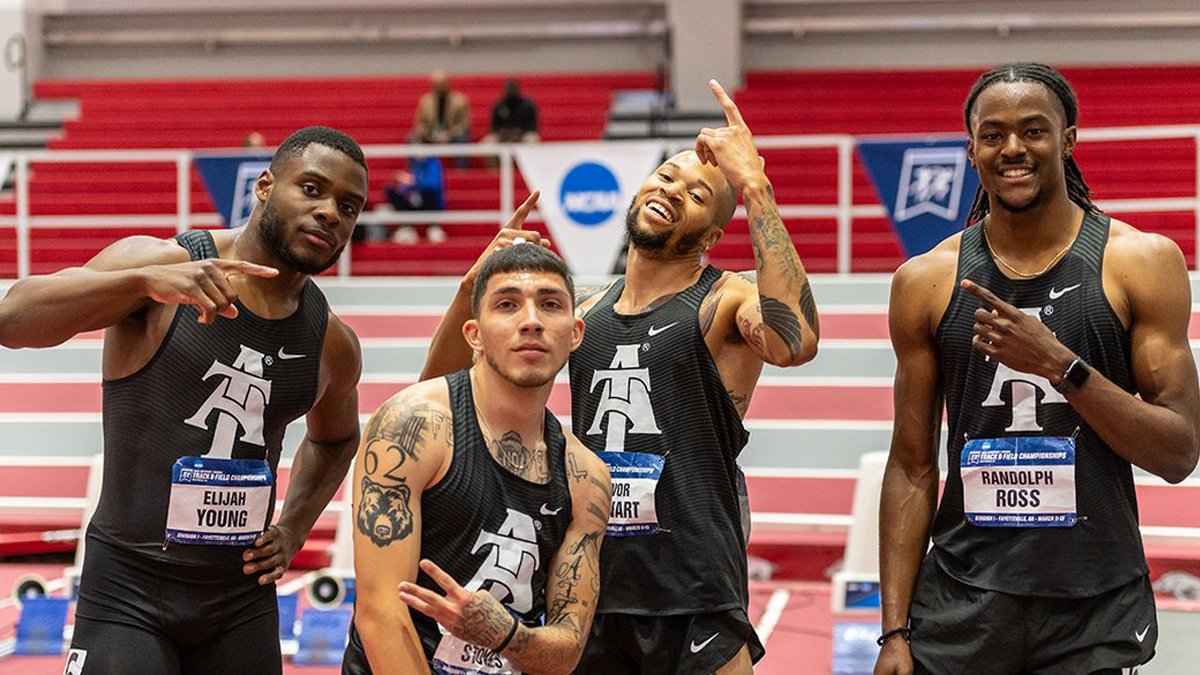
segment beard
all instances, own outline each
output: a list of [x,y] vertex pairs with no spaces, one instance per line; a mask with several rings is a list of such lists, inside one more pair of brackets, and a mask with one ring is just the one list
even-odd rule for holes
[[484,356],[491,369],[495,372],[503,379],[516,387],[534,389],[539,388],[553,381],[558,371],[557,369],[552,373],[547,376],[539,373],[514,374],[504,371],[491,355],[485,352]]
[[656,234],[646,232],[639,228],[638,223],[639,210],[636,196],[627,211],[625,222],[626,237],[627,243],[642,253],[648,254],[652,257],[668,252],[675,255],[685,255],[693,253],[700,248],[699,243],[707,233],[706,229],[683,234],[673,245],[669,246],[672,230]]
[[269,199],[263,206],[257,229],[260,242],[267,252],[286,267],[306,275],[319,275],[337,262],[345,247],[344,245],[333,252],[327,261],[320,263],[297,256],[288,244],[285,235],[285,223],[279,215]]

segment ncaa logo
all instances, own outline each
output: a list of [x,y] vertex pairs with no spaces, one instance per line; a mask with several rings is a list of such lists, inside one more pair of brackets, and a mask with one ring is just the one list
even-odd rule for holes
[[576,223],[583,226],[594,226],[605,222],[621,207],[622,197],[617,179],[613,172],[605,165],[592,161],[586,161],[578,164],[569,170],[563,179],[560,190],[560,201],[567,216]]

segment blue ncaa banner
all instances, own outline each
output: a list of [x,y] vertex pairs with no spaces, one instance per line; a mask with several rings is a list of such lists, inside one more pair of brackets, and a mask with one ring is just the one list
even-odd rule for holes
[[268,153],[252,152],[253,153],[197,155],[195,161],[213,204],[224,220],[227,227],[240,227],[246,223],[257,201],[253,193],[254,182],[269,165],[272,155]]
[[944,239],[962,229],[979,183],[977,174],[968,164],[965,140],[933,140],[923,137],[909,140],[859,141],[857,149],[879,198],[884,205],[889,219],[908,257],[919,255],[931,249]]

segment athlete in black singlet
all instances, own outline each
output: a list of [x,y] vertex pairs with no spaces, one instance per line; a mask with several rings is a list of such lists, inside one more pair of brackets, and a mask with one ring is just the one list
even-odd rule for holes
[[[100,502],[89,526],[68,673],[279,673],[281,667],[275,586],[345,475],[358,440],[356,385],[361,364],[355,334],[333,314],[311,277],[332,265],[348,241],[367,194],[367,169],[355,140],[331,129],[310,126],[287,138],[254,186],[259,203],[245,228],[187,233],[168,241],[136,236],[114,243],[82,267],[17,282],[0,305],[0,343],[14,348],[56,345],[79,333],[106,327],[103,373],[104,474]],[[308,431],[295,456],[288,493],[278,520],[271,525],[278,463],[286,424],[305,415]]]
[[[772,189],[750,132],[731,99],[714,81],[712,90],[725,111],[728,127],[701,130],[694,150],[669,158],[640,187],[626,218],[630,245],[626,275],[611,285],[580,293],[578,312],[589,327],[582,345],[571,358],[573,433],[608,462],[614,486],[608,537],[601,554],[603,590],[588,645],[577,669],[581,673],[747,673],[764,652],[748,616],[748,586],[737,458],[748,437],[742,422],[764,363],[789,367],[808,362],[817,352],[818,317],[806,273],[779,214]],[[746,206],[757,271],[734,274],[703,265],[702,256],[721,239],[741,196]],[[470,353],[450,330],[439,330],[423,376],[437,375],[469,361]],[[442,328],[467,313],[465,295],[461,288]],[[526,233],[502,231],[495,246]]]
[[[1183,255],[1174,243],[1099,214],[1073,158],[1078,107],[1071,87],[1057,71],[1043,64],[1017,63],[998,67],[980,77],[965,104],[969,156],[982,184],[966,230],[900,267],[893,281],[889,326],[897,357],[895,432],[884,480],[880,514],[883,632],[875,673],[1129,673],[1152,657],[1157,636],[1154,600],[1139,532],[1132,465],[1177,483],[1195,468],[1200,438],[1200,398],[1187,329],[1191,311],[1190,286]],[[938,436],[944,399],[949,428],[947,481],[935,516],[938,487]]]
[[481,359],[472,369],[410,386],[380,407],[367,428],[354,473],[356,601],[355,615],[343,673],[453,673],[459,675],[570,671],[581,653],[594,612],[600,583],[599,558],[611,492],[605,465],[563,428],[545,406],[556,376],[581,338],[584,325],[574,317],[570,275],[561,259],[537,245],[511,246],[490,258],[479,273],[474,299],[475,319],[466,322],[462,332]]

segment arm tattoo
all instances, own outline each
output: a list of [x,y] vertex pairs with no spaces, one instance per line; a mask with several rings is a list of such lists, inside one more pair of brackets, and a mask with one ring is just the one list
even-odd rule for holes
[[576,293],[575,298],[575,305],[578,307],[592,298],[605,292],[616,282],[609,282],[599,286],[579,289]]
[[419,461],[419,451],[429,439],[442,436],[452,447],[453,441],[452,423],[449,416],[426,403],[414,403],[402,398],[387,403],[373,418],[366,432],[366,446],[364,456],[365,473],[388,485],[404,481],[396,472],[408,461]]
[[411,493],[403,478],[393,485],[383,485],[363,476],[356,518],[357,528],[378,547],[382,548],[408,537],[412,531],[413,518],[409,503]]
[[753,217],[751,231],[751,240],[758,269],[761,270],[774,264],[782,265],[782,274],[788,285],[796,283],[801,279],[802,273],[800,262],[789,233],[779,217],[777,209],[773,203],[765,207],[768,212]]
[[738,321],[741,329],[743,338],[750,344],[761,351],[766,348],[763,337],[763,329],[761,323],[754,324],[748,319],[744,317],[739,317]]
[[800,304],[801,311],[807,323],[814,333],[819,333],[819,317],[814,298],[809,281],[806,279],[801,289]]
[[512,626],[513,617],[489,592],[476,592],[464,605],[458,624],[457,635],[462,639],[479,646],[494,650],[504,638]]
[[760,305],[764,324],[775,332],[784,342],[793,361],[797,358],[801,350],[802,333],[798,317],[785,303],[770,297],[760,296]]

